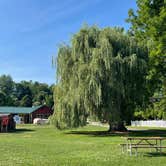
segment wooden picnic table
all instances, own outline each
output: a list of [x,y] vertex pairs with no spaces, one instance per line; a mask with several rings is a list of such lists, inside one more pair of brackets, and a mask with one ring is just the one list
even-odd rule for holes
[[132,150],[135,149],[136,151],[136,156],[137,154],[137,150],[140,148],[151,148],[149,149],[155,148],[158,153],[159,150],[160,154],[162,152],[162,148],[166,148],[166,146],[162,146],[162,141],[166,139],[165,137],[126,137],[126,139],[127,143],[125,144],[121,144],[123,153],[124,151],[125,146],[126,148],[126,150],[130,152],[130,155],[132,155]]

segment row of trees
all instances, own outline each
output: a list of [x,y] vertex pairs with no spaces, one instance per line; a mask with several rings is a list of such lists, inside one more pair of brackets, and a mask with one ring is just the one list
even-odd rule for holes
[[53,85],[50,86],[44,83],[35,82],[29,81],[22,81],[19,83],[14,82],[11,76],[7,75],[4,75],[0,76],[0,106],[23,106],[27,107],[36,106],[44,104],[48,105],[49,107],[53,107]]
[[58,128],[75,127],[86,125],[86,120],[88,116],[96,116],[99,120],[108,122],[110,125],[110,130],[125,130],[123,122],[129,122],[134,116],[134,111],[136,111],[135,115],[139,116],[141,112],[146,112],[150,107],[154,107],[154,102],[149,101],[150,97],[153,99],[162,96],[158,102],[157,101],[158,108],[162,106],[162,110],[166,111],[166,93],[166,50],[166,2],[163,0],[137,0],[138,9],[135,13],[133,10],[129,10],[129,17],[127,20],[131,25],[129,32],[125,32],[120,28],[107,28],[101,29],[97,27],[84,27],[76,34],[72,38],[70,45],[62,45],[59,49],[57,60],[57,85],[55,89],[55,93],[56,111],[53,117],[53,121]]

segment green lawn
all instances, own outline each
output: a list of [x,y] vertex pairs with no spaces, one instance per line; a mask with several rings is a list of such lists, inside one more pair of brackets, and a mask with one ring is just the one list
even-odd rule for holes
[[[8,165],[13,166],[18,165],[23,166],[27,166],[31,165],[36,166],[54,166],[58,165],[61,166],[65,165],[76,166],[94,166],[98,165],[105,166],[109,165],[116,166],[166,166],[166,154],[159,155],[155,153],[149,153],[149,150],[141,150],[137,157],[125,154],[121,154],[121,149],[119,145],[120,143],[124,142],[124,136],[166,136],[166,129],[148,129],[145,131],[139,131],[129,132],[129,134],[108,134],[102,131],[106,130],[106,128],[89,126],[83,128],[75,129],[71,130],[59,131],[49,126],[43,126],[23,125],[17,127],[17,132],[13,133],[0,133],[0,165],[4,166]],[[166,144],[166,140],[164,143]]]

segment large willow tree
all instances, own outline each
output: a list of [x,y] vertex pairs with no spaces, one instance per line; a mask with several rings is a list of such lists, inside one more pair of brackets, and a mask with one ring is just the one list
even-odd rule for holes
[[97,117],[102,121],[107,121],[110,125],[110,130],[124,130],[125,128],[122,122],[131,120],[133,111],[136,105],[141,105],[144,100],[145,81],[146,71],[147,52],[146,49],[138,45],[133,38],[131,38],[120,29],[112,29],[110,28],[100,29],[96,27],[85,27],[72,37],[71,46],[63,45],[59,47],[57,62],[57,83],[54,94],[55,106],[54,122],[58,128],[75,127],[82,126],[86,124],[87,117],[92,115]]

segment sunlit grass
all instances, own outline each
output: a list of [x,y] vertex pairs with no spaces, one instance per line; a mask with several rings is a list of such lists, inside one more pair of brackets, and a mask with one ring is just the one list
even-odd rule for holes
[[54,166],[58,165],[61,166],[65,165],[76,166],[82,165],[83,166],[93,166],[97,165],[108,166],[112,165],[115,166],[166,166],[166,155],[159,155],[149,153],[148,154],[149,150],[142,150],[138,155],[138,157],[130,156],[126,154],[122,154],[119,144],[124,142],[124,137],[129,135],[132,136],[146,136],[157,135],[166,136],[166,130],[149,130],[129,133],[129,134],[118,133],[114,134],[108,134],[105,132],[101,132],[107,130],[107,128],[99,127],[87,126],[83,128],[75,129],[71,130],[59,131],[54,128],[50,126],[43,126],[23,125],[17,127],[18,131],[13,133],[0,133],[0,165],[4,166],[8,165],[13,166],[17,165],[24,166]]

